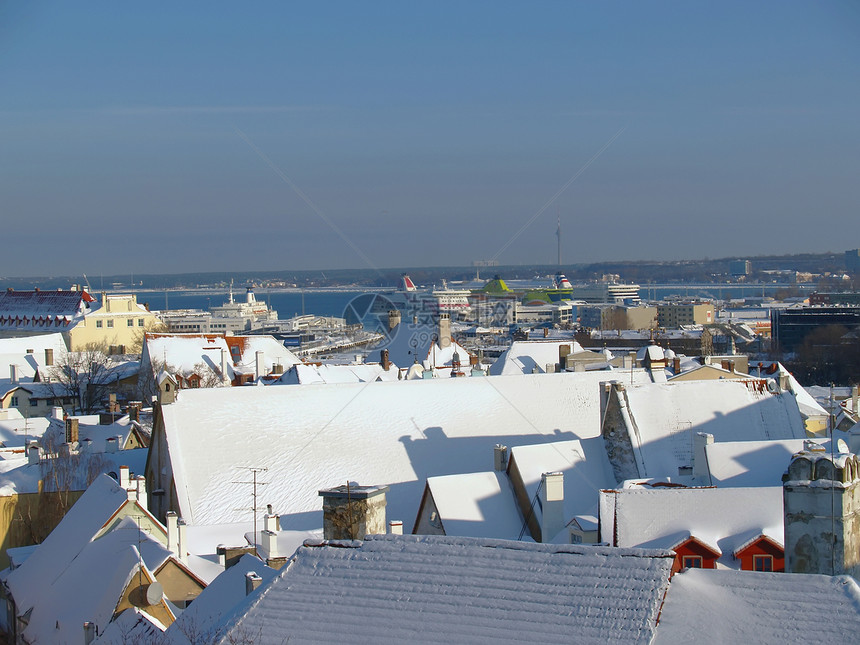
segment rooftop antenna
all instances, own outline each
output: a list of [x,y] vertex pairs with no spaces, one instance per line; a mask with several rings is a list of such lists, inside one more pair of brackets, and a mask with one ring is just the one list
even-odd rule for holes
[[560,268],[562,263],[561,254],[561,233],[560,216],[558,216],[557,224],[557,228],[556,235],[558,239],[557,242],[557,259],[558,265]]
[[[252,502],[251,511],[253,515],[254,551],[255,556],[259,557],[257,550],[257,512],[262,509],[257,506],[257,499],[258,495],[257,486],[266,486],[269,482],[264,482],[258,481],[258,474],[269,470],[265,467],[244,467],[244,470],[249,470],[252,474],[252,481],[234,481],[233,484],[241,484],[252,485]],[[236,508],[235,511],[243,511],[248,510],[247,508]]]

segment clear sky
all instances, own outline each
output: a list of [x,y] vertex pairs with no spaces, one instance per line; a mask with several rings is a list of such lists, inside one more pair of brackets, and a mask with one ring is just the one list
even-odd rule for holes
[[[860,246],[860,10],[859,2],[465,2],[26,2],[0,2],[0,210],[2,214],[0,275],[102,274],[456,265],[494,257],[504,264],[556,262],[556,218],[562,221],[563,261],[718,257],[843,250]],[[593,159],[554,201],[547,203]]]

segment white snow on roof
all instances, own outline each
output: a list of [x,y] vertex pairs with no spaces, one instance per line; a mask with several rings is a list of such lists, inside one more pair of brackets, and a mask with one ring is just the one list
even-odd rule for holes
[[717,442],[777,439],[806,438],[806,433],[795,399],[790,393],[772,394],[766,390],[759,392],[755,381],[718,380],[665,383],[627,387],[625,392],[631,418],[627,427],[642,477],[678,475],[678,467],[692,465],[693,433],[711,433]]
[[733,554],[740,545],[759,534],[764,534],[783,545],[783,511],[781,486],[756,488],[633,488],[601,492],[601,539],[612,542],[614,534],[616,546],[624,547],[671,548],[692,536],[723,553],[717,564],[735,569],[740,563],[733,559]]
[[[777,486],[781,485],[781,476],[787,469],[793,455],[803,449],[805,439],[789,439],[785,440],[724,442],[707,445],[705,449],[711,484],[721,487],[744,487]],[[826,444],[828,452],[830,440],[823,440],[818,443]]]
[[569,348],[571,354],[583,352],[583,348],[577,341],[515,341],[502,353],[490,367],[490,375],[529,374],[536,368],[541,373],[545,372],[546,364],[559,364],[559,348],[563,345]]
[[[516,446],[512,448],[512,458],[515,462],[525,485],[529,500],[534,500],[543,474],[549,472],[563,472],[565,523],[577,515],[585,515],[595,512],[598,504],[600,489],[615,486],[615,481],[602,440],[593,439],[564,441],[528,446]],[[534,511],[538,519],[541,517],[539,504],[535,504]],[[548,536],[546,542],[553,536]]]
[[[508,643],[574,641],[578,643],[649,643],[652,637],[673,559],[671,552],[518,543],[509,541],[431,536],[374,536],[364,542],[345,542],[300,548],[294,560],[248,605],[239,608],[218,643],[231,643],[238,635],[253,633],[259,644],[324,642],[423,643]],[[327,608],[321,620],[321,607]]]
[[252,594],[261,593],[262,587],[278,574],[276,570],[269,567],[258,558],[249,554],[242,556],[236,564],[224,571],[203,590],[164,633],[164,641],[168,643],[184,644],[209,642],[212,635],[207,634],[207,638],[202,637],[207,626],[218,625],[229,612],[247,598],[245,577],[248,572],[253,572],[262,578],[261,587]]
[[469,366],[469,352],[452,338],[449,347],[443,348],[435,340],[438,336],[438,329],[436,325],[416,324],[401,322],[391,333],[391,339],[384,348],[389,349],[389,357],[392,362],[404,368],[408,369],[416,360],[425,367],[432,368],[451,365],[454,353],[458,352],[461,365]]
[[517,539],[523,527],[523,519],[516,502],[512,486],[507,476],[502,472],[490,471],[486,472],[432,477],[428,478],[427,482],[446,535],[511,539]]
[[678,645],[704,641],[714,643],[755,643],[765,645],[781,645],[792,643],[850,642],[860,631],[860,588],[853,578],[846,576],[689,569],[673,577],[661,615],[655,641],[656,645]]
[[138,643],[160,643],[162,638],[165,627],[161,622],[140,609],[134,607],[125,610],[103,630],[94,641],[94,645],[124,645]]
[[[112,617],[123,590],[136,570],[141,559],[150,573],[156,569],[170,556],[170,552],[157,541],[141,530],[132,518],[126,517],[115,528],[98,539],[88,542],[70,562],[66,562],[48,578],[39,580],[39,590],[28,625],[23,634],[29,642],[77,642],[82,636],[82,625],[86,620],[105,627]],[[28,560],[18,571],[26,567]]]
[[357,384],[334,384],[323,387],[280,387],[183,390],[176,402],[163,407],[163,417],[181,516],[192,525],[242,521],[246,516],[236,509],[247,506],[251,490],[244,482],[248,467],[265,467],[266,499],[283,516],[322,509],[317,490],[355,480],[364,485],[389,485],[388,517],[414,518],[426,477],[475,471],[489,465],[494,444],[516,445],[598,437],[600,420],[599,384],[606,374],[574,373],[509,377],[445,379]]
[[374,363],[356,365],[308,364],[299,363],[292,366],[276,381],[271,384],[297,384],[358,383],[380,380],[387,381],[395,381],[398,377],[398,367],[392,364],[387,372],[380,364]]
[[220,371],[222,351],[226,352],[228,377],[231,381],[238,374],[253,374],[256,369],[256,351],[263,351],[263,364],[268,369],[273,364],[279,364],[286,368],[301,361],[281,343],[271,336],[244,336],[235,342],[241,345],[241,354],[233,355],[227,340],[223,335],[213,334],[147,334],[143,352],[142,365],[145,369],[152,369],[151,365],[161,365],[165,363],[184,377],[199,372],[201,363],[214,371]]
[[44,590],[45,581],[56,579],[57,572],[64,570],[68,565],[95,536],[122,505],[128,500],[127,493],[112,478],[102,474],[91,485],[39,547],[21,566],[10,573],[5,581],[15,600],[19,613],[23,613],[33,606]]
[[13,338],[0,338],[0,369],[7,379],[10,374],[10,365],[16,365],[19,379],[32,379],[38,369],[45,367],[45,349],[53,350],[55,364],[63,359],[68,349],[61,333],[57,333]]

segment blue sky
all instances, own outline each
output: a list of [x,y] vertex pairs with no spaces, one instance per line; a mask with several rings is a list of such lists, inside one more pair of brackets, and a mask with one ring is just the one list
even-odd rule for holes
[[[224,3],[0,2],[0,203],[4,225],[1,275],[94,274],[455,265],[494,257],[504,264],[554,262],[556,217],[562,220],[565,263],[626,259],[672,259],[843,250],[860,244],[860,3],[773,2],[429,3]],[[615,136],[614,141],[548,206],[549,200]]]

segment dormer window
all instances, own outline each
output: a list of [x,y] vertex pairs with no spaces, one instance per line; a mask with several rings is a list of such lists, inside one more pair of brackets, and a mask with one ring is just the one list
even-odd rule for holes
[[682,563],[683,568],[703,568],[703,558],[700,556],[684,556]]
[[753,566],[755,571],[766,572],[773,572],[773,556],[769,555],[756,555],[753,559]]

